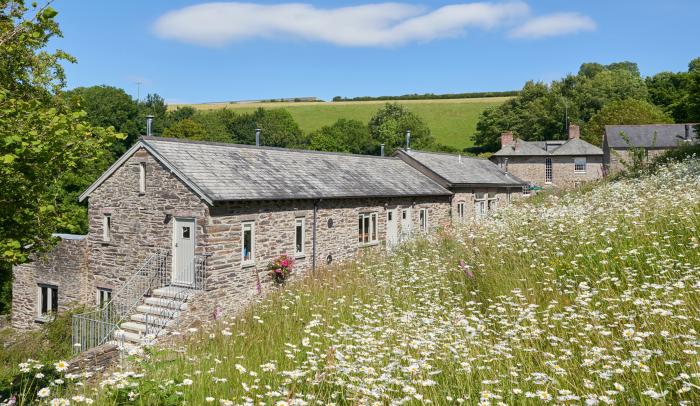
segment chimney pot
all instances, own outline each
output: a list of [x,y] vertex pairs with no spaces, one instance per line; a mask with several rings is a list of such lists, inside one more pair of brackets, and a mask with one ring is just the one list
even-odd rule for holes
[[505,147],[509,145],[513,144],[514,139],[513,132],[511,131],[506,131],[501,133],[501,138],[500,136],[501,143],[501,147]]
[[261,129],[257,128],[255,130],[255,138],[256,146],[260,147],[260,137]]
[[147,115],[146,118],[146,135],[148,136],[152,136],[152,124],[154,116],[152,115]]
[[406,150],[409,151],[410,149],[410,136],[411,134],[410,129],[406,131]]
[[380,156],[383,157],[384,157],[385,153],[385,144],[383,143],[381,144],[380,145]]
[[574,124],[570,124],[569,126],[568,133],[568,138],[569,140],[574,139],[576,139],[580,138],[580,128],[578,125]]

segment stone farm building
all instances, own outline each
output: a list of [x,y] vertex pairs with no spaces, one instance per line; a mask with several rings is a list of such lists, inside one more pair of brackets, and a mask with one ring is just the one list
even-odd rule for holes
[[524,141],[513,137],[513,132],[504,132],[501,136],[501,149],[492,155],[491,160],[506,172],[515,176],[535,187],[558,187],[567,188],[574,187],[583,182],[598,179],[604,177],[603,150],[581,139],[579,125],[570,125],[567,140],[531,141]]
[[644,159],[651,159],[669,150],[680,146],[698,142],[698,133],[695,124],[648,124],[646,125],[606,125],[603,142],[604,158],[605,165],[613,172],[624,169],[625,164],[631,163],[631,150],[635,148],[641,149]]
[[232,314],[274,284],[267,275],[267,265],[284,253],[295,257],[295,274],[351,259],[367,250],[389,249],[414,234],[427,233],[450,224],[453,218],[462,218],[509,202],[511,194],[520,194],[524,184],[489,161],[451,155],[404,151],[393,158],[143,137],[79,197],[88,200],[89,231],[86,236],[65,236],[54,250],[14,269],[12,323],[16,328],[31,328],[51,317],[51,313],[84,303],[94,309],[73,318],[74,347],[81,351],[117,338],[139,343],[173,326],[214,319],[224,314]]

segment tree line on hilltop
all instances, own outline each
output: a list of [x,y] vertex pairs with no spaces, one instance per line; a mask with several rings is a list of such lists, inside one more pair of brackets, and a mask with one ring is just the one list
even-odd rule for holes
[[408,94],[397,96],[364,96],[347,98],[349,97],[335,96],[332,100],[333,102],[346,101],[386,101],[409,100],[424,100],[447,99],[481,98],[494,97],[502,97],[515,96],[519,94],[519,91],[516,90],[512,91],[500,91],[478,92],[457,93],[441,94],[428,93],[420,94]]

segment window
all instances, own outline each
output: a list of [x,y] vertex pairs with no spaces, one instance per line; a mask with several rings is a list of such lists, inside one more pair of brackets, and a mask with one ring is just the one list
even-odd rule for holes
[[402,220],[406,220],[408,215],[408,211],[404,209],[403,211],[402,209]]
[[523,196],[529,196],[531,193],[531,189],[530,185],[527,185],[522,187],[522,192]]
[[465,211],[465,203],[461,202],[457,204],[457,215],[460,220],[462,220],[464,219]]
[[97,291],[97,304],[99,308],[103,308],[111,301],[112,297],[112,290],[110,289],[102,288],[98,288]]
[[551,158],[546,158],[545,161],[545,183],[552,183],[552,162]]
[[103,216],[103,234],[102,238],[103,242],[110,242],[111,240],[111,216],[110,214],[106,214],[104,215]]
[[181,228],[182,232],[182,239],[190,239],[191,231],[191,227],[187,226],[184,226]]
[[377,242],[377,213],[364,213],[358,215],[358,242],[361,244],[368,244]]
[[37,316],[41,319],[50,319],[58,310],[58,289],[56,286],[42,285],[38,285],[38,303]]
[[255,243],[254,222],[244,222],[242,225],[242,265],[250,265],[254,263],[255,257]]
[[495,193],[491,192],[488,193],[487,205],[487,209],[488,211],[492,211],[496,209],[497,205],[497,198]]
[[146,166],[145,162],[141,162],[139,165],[139,193],[141,194],[145,194],[146,190]]
[[474,212],[476,218],[480,218],[485,216],[487,212],[486,199],[485,193],[481,192],[476,192],[474,202]]
[[428,209],[422,208],[419,212],[419,221],[420,231],[423,232],[427,232],[428,230]]
[[304,256],[305,246],[304,235],[305,237],[305,218],[297,218],[295,221],[295,256],[298,257]]
[[586,157],[577,157],[575,158],[574,159],[574,171],[578,173],[585,173],[586,171]]

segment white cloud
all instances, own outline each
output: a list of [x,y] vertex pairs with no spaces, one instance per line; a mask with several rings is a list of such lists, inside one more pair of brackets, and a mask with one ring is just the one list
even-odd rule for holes
[[154,30],[160,37],[207,46],[222,46],[232,42],[255,38],[292,38],[330,43],[341,46],[391,46],[457,36],[463,34],[467,28],[490,29],[529,16],[529,7],[521,1],[502,3],[484,2],[448,5],[431,11],[422,7],[398,3],[379,3],[348,7],[321,9],[308,4],[290,3],[274,5],[261,5],[250,3],[207,3],[183,8],[166,13],[155,22]]
[[557,13],[533,18],[511,31],[510,36],[516,38],[540,38],[572,34],[583,31],[591,31],[596,29],[596,24],[590,17],[576,13]]

